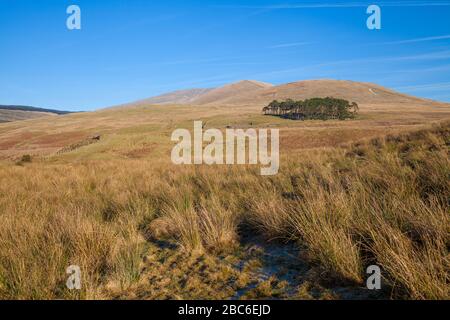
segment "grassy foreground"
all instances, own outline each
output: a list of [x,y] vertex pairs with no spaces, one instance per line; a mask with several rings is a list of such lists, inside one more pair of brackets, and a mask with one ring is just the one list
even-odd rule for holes
[[[23,165],[1,164],[0,172],[0,299],[44,299],[139,298],[143,299],[182,298],[346,298],[337,288],[359,288],[365,285],[365,268],[375,263],[383,268],[383,297],[406,299],[449,299],[450,195],[450,122],[424,130],[379,138],[341,148],[297,151],[283,157],[279,175],[261,178],[258,167],[221,166],[179,167],[140,159],[83,161],[66,164],[35,162]],[[258,238],[267,243],[297,248],[298,254],[287,270],[279,270],[268,277],[260,277],[264,262],[263,255],[246,243],[249,238]],[[66,290],[66,268],[73,264],[81,266],[83,280],[81,293]],[[293,271],[295,275],[287,280],[282,275]]]

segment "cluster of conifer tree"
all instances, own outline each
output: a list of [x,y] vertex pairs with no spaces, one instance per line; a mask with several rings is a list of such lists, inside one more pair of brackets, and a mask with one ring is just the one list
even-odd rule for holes
[[279,116],[285,118],[297,120],[307,120],[316,119],[320,120],[337,119],[342,120],[349,119],[353,119],[359,110],[358,105],[354,102],[351,103],[347,100],[328,97],[326,98],[317,98],[307,99],[303,101],[295,101],[291,99],[280,102],[276,100],[272,101],[269,105],[263,108],[264,115],[268,115]]

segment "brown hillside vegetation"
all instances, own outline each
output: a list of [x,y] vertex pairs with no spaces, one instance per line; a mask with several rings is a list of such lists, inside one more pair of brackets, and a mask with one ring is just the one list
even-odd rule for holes
[[[374,297],[363,289],[366,265],[379,264],[384,270],[382,297],[425,299],[449,299],[448,274],[450,171],[449,151],[450,129],[449,123],[424,130],[357,143],[345,148],[295,153],[283,159],[280,175],[263,179],[253,168],[233,167],[176,167],[160,161],[126,160],[107,160],[65,164],[30,163],[24,166],[2,165],[0,169],[0,209],[2,221],[0,228],[0,298],[300,298],[343,298]],[[270,243],[279,243],[277,253],[294,243],[297,263],[283,264],[287,269],[273,267],[274,261],[267,259],[266,245],[250,238],[258,237]],[[76,295],[65,289],[65,268],[72,264],[80,265],[83,271],[83,291]]]
[[52,116],[66,114],[70,113],[70,112],[58,110],[41,108],[28,106],[18,105],[0,105],[0,123],[5,122],[9,122],[18,121],[37,118],[42,117]]
[[394,104],[403,103],[425,103],[425,100],[402,94],[375,84],[349,81],[325,80],[313,80],[305,81],[295,82],[278,86],[264,91],[257,96],[254,101],[267,101],[264,99],[279,100],[284,100],[290,98],[294,100],[303,100],[316,97],[331,97],[344,99],[355,102],[359,104],[370,104],[390,103]]
[[255,96],[259,94],[265,90],[272,87],[273,85],[267,83],[249,80],[246,80],[235,83],[229,84],[219,88],[217,88],[208,92],[207,93],[196,98],[192,103],[197,105],[212,104],[227,104],[230,99],[233,99],[233,101],[239,101],[243,97],[251,96]]
[[[172,130],[177,126],[192,127],[192,121],[201,119],[216,128],[235,127],[246,128],[250,126],[283,128],[280,138],[284,141],[282,148],[294,148],[328,147],[357,138],[371,137],[383,133],[394,133],[409,129],[420,128],[424,123],[450,118],[450,104],[441,103],[402,95],[374,85],[345,81],[320,80],[316,81],[306,81],[274,87],[268,84],[252,81],[245,81],[208,91],[202,96],[207,105],[189,105],[177,104],[152,105],[146,100],[99,111],[74,114],[30,120],[25,123],[8,123],[0,126],[0,159],[18,159],[24,154],[40,155],[51,155],[68,146],[80,143],[94,135],[100,134],[107,138],[100,146],[104,147],[103,152],[88,152],[84,155],[106,158],[128,152],[135,153],[135,149],[147,149],[149,145],[157,144],[153,150],[158,153],[167,151],[167,143],[158,143],[162,140],[168,142]],[[315,96],[341,97],[349,101],[358,102],[360,115],[355,121],[347,122],[340,121],[292,123],[286,120],[269,118],[261,115],[262,107],[275,98],[281,101],[285,98],[303,99]],[[240,100],[240,104],[225,104]],[[110,148],[113,142],[117,148]],[[184,99],[182,94],[176,99]],[[279,93],[266,93],[274,90]],[[224,101],[223,105],[216,101]]]
[[24,120],[31,119],[48,116],[54,116],[54,114],[42,112],[25,111],[17,110],[6,110],[0,109],[0,123],[5,122],[19,121]]
[[[144,102],[99,111],[0,124],[0,299],[84,299],[88,298],[117,299],[226,299],[359,299],[363,298],[426,299],[449,299],[450,195],[450,109],[448,105],[419,99],[378,102],[360,102],[360,114],[353,120],[296,121],[263,115],[259,104],[225,105],[150,105]],[[202,120],[206,128],[280,128],[280,166],[278,175],[267,177],[260,176],[259,166],[174,166],[170,159],[172,131],[178,128],[192,129],[193,120]],[[374,292],[365,289],[366,267],[374,263],[382,267],[383,290]],[[66,288],[66,267],[79,264],[82,272],[82,290],[74,293]],[[257,92],[274,89],[265,85],[245,83]],[[304,94],[293,90],[292,99]],[[336,90],[332,86],[322,91]]]
[[[421,105],[428,105],[432,107],[442,106],[443,104],[429,100],[422,99],[397,92],[375,84],[340,80],[313,80],[301,81],[275,86],[266,83],[246,80],[248,81],[242,81],[207,91],[184,103],[196,105],[263,105],[275,100],[284,100],[288,99],[299,100],[303,100],[318,97],[329,97],[340,98],[362,104]],[[170,96],[170,94],[154,98],[147,101],[157,104],[159,99]],[[176,97],[173,101],[164,100],[164,103],[181,103]]]
[[194,103],[195,99],[207,93],[214,89],[188,89],[186,90],[181,90],[165,94],[152,98],[147,99],[140,102],[140,103],[155,104],[187,104]]

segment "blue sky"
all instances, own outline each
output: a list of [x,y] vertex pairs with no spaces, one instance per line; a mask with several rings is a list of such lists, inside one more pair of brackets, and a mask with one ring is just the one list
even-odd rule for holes
[[[243,79],[253,79],[278,84],[300,80],[326,78],[373,82],[411,94],[450,102],[450,1],[437,0],[421,1],[254,1],[127,0],[0,0],[0,104],[19,104],[70,110],[91,110],[133,101],[173,90],[198,87],[212,87]],[[382,11],[382,30],[368,30],[366,9],[369,4],[378,4]],[[80,5],[82,29],[69,31],[66,26],[66,8],[72,4]]]

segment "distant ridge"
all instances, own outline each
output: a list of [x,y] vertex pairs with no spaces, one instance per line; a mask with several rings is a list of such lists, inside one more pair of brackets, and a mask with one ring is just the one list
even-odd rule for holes
[[154,97],[140,101],[141,102],[152,104],[188,104],[194,101],[201,96],[209,92],[214,89],[203,88],[205,89],[192,89],[180,90]]
[[170,104],[208,104],[217,102],[239,94],[245,94],[263,89],[272,87],[273,85],[268,83],[252,80],[244,80],[238,82],[225,85],[223,87],[213,88],[198,88],[174,91],[164,94],[139,101],[136,103],[161,104],[159,105]]
[[66,111],[62,111],[58,110],[50,109],[36,107],[17,105],[0,105],[0,109],[5,110],[9,110],[28,111],[37,112],[52,113],[56,114],[61,115],[72,113],[73,112]]
[[269,89],[273,87],[273,85],[268,83],[261,82],[253,80],[244,80],[238,82],[232,83],[212,90],[200,96],[193,101],[193,103],[201,105],[208,104],[227,104],[228,100],[234,100],[239,101],[243,98],[247,96],[257,96],[258,94],[266,89]]
[[324,80],[308,80],[289,83],[275,86],[271,84],[252,80],[245,80],[225,85],[221,87],[210,89],[195,89],[178,91],[145,100],[139,101],[151,104],[176,104],[205,105],[263,105],[275,100],[284,100],[288,99],[301,100],[317,97],[331,97],[344,99],[361,104],[390,104],[392,103],[404,105],[411,104],[448,104],[426,99],[420,98],[405,94],[371,83],[341,80],[322,79]]
[[63,115],[68,114],[73,112],[56,110],[52,109],[40,108],[28,106],[16,105],[0,105],[0,123],[6,122],[10,122],[23,120],[32,119],[45,116],[50,116]]

